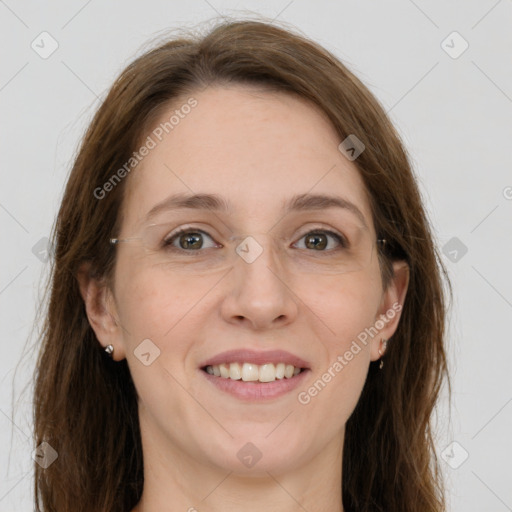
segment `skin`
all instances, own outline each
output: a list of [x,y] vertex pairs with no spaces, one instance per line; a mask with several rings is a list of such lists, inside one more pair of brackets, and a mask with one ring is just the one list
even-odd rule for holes
[[[291,246],[313,228],[339,229],[338,209],[282,214],[281,203],[293,195],[306,192],[323,193],[347,198],[358,206],[367,221],[372,237],[376,237],[366,190],[355,165],[338,150],[340,139],[323,113],[300,98],[243,86],[216,87],[193,94],[199,104],[154,148],[128,179],[120,238],[133,236],[146,212],[173,192],[218,193],[233,203],[234,212],[176,211],[174,229],[192,222],[211,236],[202,239],[205,244],[226,244],[228,235],[253,235],[265,250],[251,265],[236,257],[230,266],[168,266],[150,256],[137,242],[118,246],[113,290],[82,273],[80,282],[89,320],[102,346],[113,344],[115,361],[126,357],[137,389],[144,458],[145,481],[142,499],[132,512],[159,512],[163,510],[246,511],[297,511],[299,504],[307,510],[343,511],[340,485],[345,424],[359,400],[370,362],[380,358],[381,338],[390,339],[401,317],[398,312],[307,405],[298,403],[297,392],[306,390],[350,348],[352,341],[397,304],[403,305],[410,278],[405,262],[394,263],[395,277],[387,290],[383,289],[377,257],[363,270],[340,274],[304,271],[290,263],[302,259]],[[284,349],[310,362],[311,371],[305,384],[285,396],[260,403],[246,403],[216,389],[199,374],[198,365],[208,357],[239,347],[261,350]],[[134,354],[134,349],[147,337],[158,346],[161,355],[147,367]],[[261,458],[251,469],[242,465],[236,454],[250,440],[262,454]],[[167,120],[179,101],[161,119]],[[317,253],[310,249],[312,262]]]

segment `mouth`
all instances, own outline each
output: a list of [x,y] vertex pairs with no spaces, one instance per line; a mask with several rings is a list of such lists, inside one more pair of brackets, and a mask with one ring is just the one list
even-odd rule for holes
[[278,350],[262,352],[241,349],[222,353],[201,363],[199,369],[206,379],[218,389],[239,399],[256,401],[278,397],[290,392],[300,384],[311,370],[309,363],[302,359],[288,352]]

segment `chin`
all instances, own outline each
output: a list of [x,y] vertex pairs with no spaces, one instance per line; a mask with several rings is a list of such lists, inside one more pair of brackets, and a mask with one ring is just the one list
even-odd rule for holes
[[306,456],[304,449],[305,443],[287,436],[287,432],[283,430],[283,435],[279,435],[275,432],[269,435],[270,430],[266,427],[264,434],[244,435],[237,435],[233,438],[226,439],[216,445],[210,444],[202,455],[214,465],[225,470],[241,476],[260,477],[269,477],[268,473],[273,474],[285,473],[293,470],[303,463]]

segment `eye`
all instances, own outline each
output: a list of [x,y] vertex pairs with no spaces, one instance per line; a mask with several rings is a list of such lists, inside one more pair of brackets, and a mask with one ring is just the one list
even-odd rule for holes
[[[192,228],[183,228],[171,234],[164,239],[162,243],[163,248],[169,250],[192,252],[196,252],[201,249],[205,249],[217,247],[223,247],[214,242],[210,235],[201,230]],[[312,249],[318,252],[328,252],[338,249],[347,248],[348,244],[343,236],[333,231],[320,229],[310,231],[301,237],[300,240],[305,240],[304,246],[300,247],[302,249]],[[204,247],[204,238],[205,236],[213,242],[209,247]],[[329,242],[329,238],[334,239],[334,248]]]
[[[316,252],[328,252],[323,250],[329,245],[329,237],[334,238],[337,243],[343,248],[347,248],[349,246],[343,236],[335,232],[328,230],[315,230],[309,232],[301,237],[300,240],[305,240],[305,247],[298,247],[300,248],[313,249],[318,251]],[[331,246],[328,250],[334,250]]]
[[[192,251],[198,250],[203,248],[203,237],[205,236],[212,240],[213,240],[208,234],[201,230],[188,228],[184,228],[165,238],[162,245],[166,248],[170,248],[187,251],[194,250]],[[218,247],[214,244],[210,247]],[[177,242],[178,246],[174,243]]]

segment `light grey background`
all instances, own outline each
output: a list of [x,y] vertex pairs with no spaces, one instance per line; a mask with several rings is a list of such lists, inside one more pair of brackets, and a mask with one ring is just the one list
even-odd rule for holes
[[[454,394],[450,425],[446,400],[441,401],[437,416],[439,420],[438,446],[447,480],[450,509],[455,512],[504,512],[512,509],[512,428],[512,349],[510,329],[512,314],[512,150],[512,0],[475,0],[462,2],[395,0],[386,2],[307,0],[241,1],[214,0],[123,2],[84,0],[47,2],[0,0],[0,48],[1,168],[0,213],[2,252],[0,299],[2,351],[0,365],[0,512],[32,510],[32,462],[30,390],[21,393],[30,380],[35,353],[22,354],[33,323],[41,279],[48,267],[32,250],[50,231],[77,144],[98,103],[123,67],[143,50],[143,44],[174,27],[191,26],[222,14],[237,18],[255,13],[286,22],[334,52],[362,79],[390,113],[409,150],[426,205],[454,285],[455,298],[449,332],[449,350]],[[46,30],[59,45],[56,51],[44,60],[31,46],[33,40],[40,53],[51,49],[51,39],[39,35]]]

